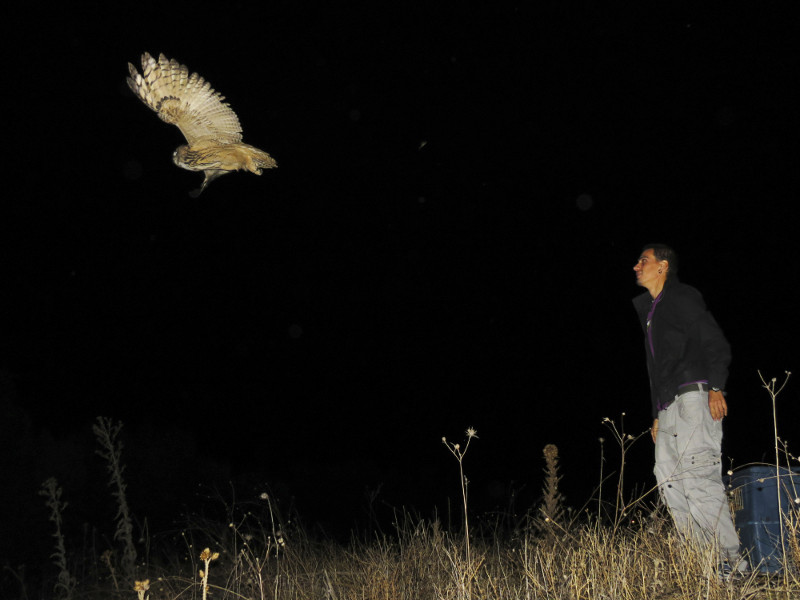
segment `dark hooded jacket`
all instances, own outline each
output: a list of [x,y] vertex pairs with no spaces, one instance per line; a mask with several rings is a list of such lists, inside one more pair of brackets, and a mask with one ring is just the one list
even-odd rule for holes
[[[709,386],[724,389],[728,375],[728,368],[731,358],[730,346],[719,326],[707,308],[699,291],[672,276],[666,280],[661,295],[654,301],[648,291],[636,297],[633,301],[645,335],[645,345],[650,383],[653,418],[657,418],[659,406],[667,406],[673,401],[680,385],[700,381],[707,381]],[[646,321],[655,301],[655,306],[649,327]]]

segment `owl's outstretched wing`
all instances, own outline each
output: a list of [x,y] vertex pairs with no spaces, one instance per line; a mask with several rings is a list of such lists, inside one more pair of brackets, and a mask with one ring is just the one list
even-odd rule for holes
[[142,74],[138,73],[135,67],[129,62],[130,77],[126,79],[131,90],[165,122],[176,125],[184,135],[190,145],[202,138],[208,138],[223,143],[239,142],[242,138],[239,120],[222,95],[215,91],[208,82],[196,73],[190,75],[187,67],[160,54],[158,62],[146,52],[141,56]]

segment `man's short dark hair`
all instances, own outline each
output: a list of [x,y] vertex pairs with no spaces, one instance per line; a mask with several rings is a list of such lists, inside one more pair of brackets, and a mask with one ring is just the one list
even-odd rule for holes
[[667,260],[669,267],[667,273],[667,277],[672,276],[677,276],[678,268],[679,265],[678,256],[674,249],[665,244],[657,243],[653,244],[648,244],[643,247],[642,252],[652,248],[656,260],[661,261]]

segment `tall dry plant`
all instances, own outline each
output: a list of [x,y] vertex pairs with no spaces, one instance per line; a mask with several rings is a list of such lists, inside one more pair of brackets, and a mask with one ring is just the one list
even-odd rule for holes
[[[278,524],[269,493],[264,492],[258,497],[266,504],[260,504],[262,517],[264,507],[269,518],[269,524],[263,522],[259,516],[251,510],[246,511],[237,523],[232,521],[227,525],[233,536],[227,537],[228,545],[227,554],[235,560],[230,570],[229,583],[235,593],[241,593],[237,582],[248,581],[248,590],[243,594],[265,600],[270,591],[267,587],[267,578],[273,562],[277,563],[283,556],[287,544],[282,529]],[[234,515],[234,510],[231,506],[230,515]]]
[[[792,541],[786,539],[790,529],[789,516],[790,506],[783,507],[783,493],[781,476],[780,447],[781,440],[778,434],[777,405],[777,397],[785,387],[792,373],[786,370],[784,380],[779,386],[775,377],[767,381],[759,370],[758,374],[763,386],[767,391],[771,399],[773,419],[773,435],[775,455],[775,467],[778,517],[781,525],[779,529],[780,535],[780,545],[784,565],[788,565],[787,546]],[[788,585],[788,569],[783,568],[783,577]],[[789,470],[789,478],[791,481],[791,470]]]
[[122,427],[122,422],[114,422],[109,418],[97,417],[97,422],[91,427],[101,448],[95,452],[106,461],[107,470],[110,476],[109,484],[114,490],[112,494],[116,500],[118,509],[115,516],[116,528],[113,538],[122,542],[122,554],[120,565],[123,575],[128,583],[134,582],[137,554],[133,539],[133,529],[132,520],[126,497],[126,486],[123,476],[125,467],[122,461],[123,444],[119,437]]
[[776,477],[780,476],[779,472],[780,460],[779,452],[780,438],[778,434],[777,405],[777,397],[785,387],[792,373],[788,371],[785,372],[785,378],[781,385],[777,387],[777,378],[774,377],[767,382],[759,370],[758,372],[759,378],[761,379],[762,385],[767,391],[771,398],[773,419],[773,429],[776,473]]
[[[649,494],[648,491],[629,501],[625,501],[624,482],[627,454],[631,447],[648,432],[650,431],[646,430],[635,436],[625,432],[624,423],[625,412],[621,412],[619,428],[616,422],[607,417],[602,420],[612,434],[620,449],[620,463],[617,480],[617,487],[615,497],[614,521],[615,527],[621,523],[621,519],[626,516],[630,509],[640,502],[643,498]],[[601,450],[603,441],[601,437]]]
[[209,590],[208,579],[210,568],[210,563],[220,557],[218,552],[211,553],[210,548],[206,548],[200,553],[200,558],[204,564],[204,569],[199,570],[199,575],[201,579],[202,593],[202,600],[207,600],[207,595]]
[[[463,460],[467,452],[472,439],[478,437],[475,429],[470,427],[465,431],[467,438],[466,443],[463,449],[459,443],[448,442],[446,438],[442,436],[442,442],[458,461],[459,467],[460,482],[463,505],[464,527],[465,552],[466,568],[471,571],[472,565],[472,561],[470,540],[468,510],[468,486],[469,482],[464,473]],[[469,581],[464,594],[469,597]]]
[[62,527],[62,514],[68,503],[61,501],[62,491],[55,478],[48,478],[42,485],[38,494],[46,498],[45,504],[50,510],[49,520],[55,525],[53,536],[56,542],[55,551],[51,556],[59,570],[57,581],[54,587],[55,596],[61,600],[71,600],[77,583],[68,568],[66,548]]
[[543,494],[542,504],[539,508],[540,518],[537,522],[537,528],[542,531],[552,532],[552,524],[563,526],[562,522],[564,517],[563,498],[559,490],[559,484],[562,478],[559,472],[559,458],[557,445],[547,444],[543,449],[543,455],[545,460]]

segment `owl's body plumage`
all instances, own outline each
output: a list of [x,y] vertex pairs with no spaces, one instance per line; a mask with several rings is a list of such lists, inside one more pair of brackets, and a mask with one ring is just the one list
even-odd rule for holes
[[278,165],[266,152],[242,142],[242,130],[237,116],[221,95],[196,73],[189,74],[188,68],[173,59],[169,61],[162,53],[157,61],[145,52],[141,57],[142,74],[138,73],[135,67],[129,63],[130,76],[126,79],[131,90],[165,122],[176,125],[184,135],[189,144],[178,147],[173,154],[173,162],[179,167],[193,171],[203,171],[205,177],[200,189],[194,195],[199,195],[212,180],[224,174],[238,170],[247,170],[260,176],[263,168],[273,168]]

